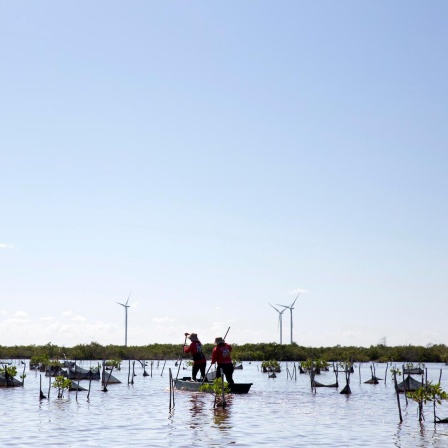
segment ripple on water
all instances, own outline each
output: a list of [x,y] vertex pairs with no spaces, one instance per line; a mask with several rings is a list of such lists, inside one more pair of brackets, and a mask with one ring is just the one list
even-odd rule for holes
[[[254,446],[299,447],[434,447],[439,448],[448,447],[448,426],[430,424],[432,410],[428,406],[427,421],[421,427],[417,420],[416,407],[410,403],[407,408],[402,400],[404,423],[399,425],[396,399],[391,379],[386,384],[372,385],[360,383],[357,369],[351,380],[352,396],[342,396],[337,389],[318,389],[316,394],[311,394],[308,375],[298,375],[296,380],[287,379],[285,372],[279,373],[276,379],[270,379],[259,371],[258,363],[245,364],[243,370],[234,372],[237,381],[254,383],[249,394],[231,396],[227,410],[214,409],[211,395],[183,392],[175,393],[175,410],[169,411],[168,368],[174,366],[174,362],[168,362],[162,377],[156,368],[152,377],[142,377],[142,370],[136,367],[138,375],[134,379],[134,385],[127,385],[126,365],[120,372],[113,372],[124,383],[108,386],[109,392],[103,393],[98,382],[93,381],[90,402],[86,402],[86,392],[79,392],[77,402],[73,391],[64,400],[57,400],[55,390],[51,390],[50,399],[39,401],[39,376],[28,372],[24,388],[0,389],[0,446],[17,447],[43,446],[58,447],[130,447],[134,446],[169,447]],[[446,366],[433,365],[428,368],[429,379],[438,379],[439,369],[443,368],[442,384],[445,388]],[[334,373],[326,372],[319,377],[322,383],[334,383]],[[360,369],[363,381],[371,375],[367,364]],[[448,417],[448,405],[443,405],[440,414]],[[43,378],[45,395],[48,390],[48,379]],[[377,371],[387,368],[381,364]]]

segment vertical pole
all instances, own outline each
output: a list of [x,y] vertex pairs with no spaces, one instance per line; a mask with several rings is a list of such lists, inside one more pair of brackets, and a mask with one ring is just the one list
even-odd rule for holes
[[163,366],[161,374],[162,377],[164,369],[166,362],[166,361],[165,359]]
[[400,423],[404,422],[403,421],[400,402],[399,393],[397,385],[396,371],[394,370],[393,374],[394,376],[394,382],[396,391],[397,401],[398,406]]
[[224,381],[224,376],[223,371],[221,368],[221,372],[222,388],[222,405],[223,409],[224,409],[226,405],[225,398]]
[[172,395],[172,382],[171,367],[169,370],[169,392],[170,396],[169,403],[169,409],[170,411],[172,407],[171,403]]
[[91,388],[92,377],[90,375],[89,381],[89,385],[87,397],[87,401],[89,401],[89,399]]

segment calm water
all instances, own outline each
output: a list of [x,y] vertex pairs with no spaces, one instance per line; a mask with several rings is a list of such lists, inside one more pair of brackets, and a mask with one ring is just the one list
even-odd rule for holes
[[[53,447],[192,447],[236,446],[309,447],[448,447],[448,425],[433,425],[432,420],[432,406],[426,405],[427,422],[418,423],[416,404],[402,402],[404,423],[399,425],[396,397],[390,375],[378,385],[360,384],[358,370],[351,377],[352,396],[339,395],[345,381],[340,374],[339,389],[317,389],[317,394],[311,394],[308,375],[297,374],[297,380],[287,379],[286,366],[292,371],[293,363],[282,364],[282,371],[274,380],[259,371],[260,363],[244,364],[244,369],[235,371],[236,382],[254,382],[249,395],[232,395],[227,409],[213,409],[212,395],[176,391],[174,411],[169,412],[168,368],[177,373],[174,361],[168,361],[161,377],[162,363],[158,369],[154,365],[152,377],[142,377],[143,370],[138,362],[135,367],[134,385],[127,385],[127,363],[120,372],[113,372],[124,384],[110,385],[107,393],[102,392],[98,381],[92,383],[90,402],[86,401],[87,392],[79,392],[77,402],[73,391],[62,400],[58,400],[56,390],[52,388],[50,399],[39,401],[39,375],[27,370],[24,388],[0,389],[0,447],[48,446]],[[442,386],[448,390],[448,366],[428,364],[428,379],[437,381],[442,367]],[[334,373],[325,371],[317,380],[329,384],[334,382]],[[370,378],[370,366],[366,365],[361,368],[362,382]],[[376,377],[384,378],[386,364],[377,364]],[[439,416],[448,418],[448,402],[439,409]],[[43,377],[44,393],[48,392],[48,378]],[[190,371],[181,369],[179,376],[188,375]],[[82,366],[87,368],[91,364],[84,362]],[[81,382],[82,386],[87,387],[89,382]]]

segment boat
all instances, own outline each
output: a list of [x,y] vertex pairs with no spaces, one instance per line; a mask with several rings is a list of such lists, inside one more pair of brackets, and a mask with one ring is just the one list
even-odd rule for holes
[[[174,382],[176,389],[194,392],[199,392],[199,390],[202,385],[202,381],[192,381],[189,377],[185,377],[181,379],[175,379]],[[236,394],[247,394],[249,391],[253,383],[235,383],[232,385],[229,384],[231,393]]]
[[235,364],[234,367],[234,369],[243,369],[243,364],[241,363],[237,364]]

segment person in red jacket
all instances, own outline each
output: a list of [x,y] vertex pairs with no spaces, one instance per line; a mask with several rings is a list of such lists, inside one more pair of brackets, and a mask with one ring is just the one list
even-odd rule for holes
[[202,378],[205,378],[206,364],[206,358],[202,351],[202,345],[198,338],[196,333],[184,333],[192,343],[188,346],[184,346],[184,352],[191,354],[193,359],[192,378],[193,381],[196,381],[196,376],[200,370]]
[[222,337],[216,337],[215,340],[215,346],[212,353],[212,357],[211,364],[217,363],[217,372],[216,377],[219,378],[221,377],[221,370],[222,370],[229,384],[234,384],[233,377],[232,379],[234,368],[230,353],[231,353],[232,349],[230,345],[226,343]]

